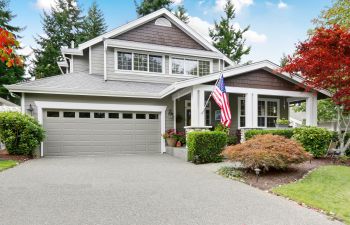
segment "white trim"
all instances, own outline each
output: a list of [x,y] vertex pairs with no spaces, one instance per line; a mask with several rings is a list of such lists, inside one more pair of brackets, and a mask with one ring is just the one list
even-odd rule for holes
[[21,110],[22,114],[25,114],[26,110],[25,112],[25,93],[21,93]]
[[172,27],[172,25],[170,21],[163,17],[158,18],[155,22],[155,25],[159,26],[168,27]]
[[64,54],[74,55],[83,56],[84,54],[83,55],[83,50],[74,48],[61,48],[61,53]]
[[105,41],[108,47],[113,47],[117,48],[143,51],[160,53],[167,54],[182,55],[186,56],[199,57],[209,58],[222,59],[222,56],[216,52],[201,50],[184,48],[167,46],[162,45],[152,44],[137,42],[129,41],[114,39],[106,39]]
[[192,89],[193,88],[187,88],[183,89],[177,92],[172,95],[172,99],[177,99],[182,97],[191,93]]
[[70,73],[73,73],[74,71],[74,57],[75,56],[71,55],[70,62]]
[[[157,105],[139,105],[117,104],[108,104],[86,103],[62,102],[35,101],[34,104],[36,105],[38,113],[38,119],[39,123],[43,125],[43,110],[48,109],[60,109],[83,110],[90,110],[113,111],[126,111],[145,112],[143,111],[152,112],[156,112],[161,113],[161,133],[165,133],[165,115],[167,106]],[[161,137],[161,153],[165,153],[166,149],[165,148],[165,140]],[[41,157],[44,157],[43,141],[41,144]]]
[[92,58],[91,45],[89,48],[89,74],[92,74]]
[[107,47],[105,41],[104,44],[104,80],[107,81]]
[[[192,107],[191,109],[192,104],[191,104],[191,100],[185,100],[185,120],[184,123],[186,128],[186,126],[190,126],[191,125],[187,124],[187,118],[188,120],[187,115],[187,110],[192,110]],[[189,102],[191,105],[191,106],[189,106],[188,105]],[[192,118],[192,111],[191,113],[191,120]]]
[[173,127],[175,131],[177,128],[176,119],[177,113],[176,109],[177,111],[176,104],[176,99],[173,99],[173,124],[174,122]]

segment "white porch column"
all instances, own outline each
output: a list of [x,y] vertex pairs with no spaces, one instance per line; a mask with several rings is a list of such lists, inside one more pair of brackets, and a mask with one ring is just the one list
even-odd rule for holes
[[306,99],[306,125],[309,126],[317,126],[317,96],[313,95],[307,98]]
[[258,94],[254,93],[252,93],[252,126],[253,128],[257,128],[258,126]]
[[191,94],[191,126],[199,126],[199,90],[195,88],[193,88]]
[[176,119],[177,113],[176,109],[177,111],[176,106],[176,99],[173,99],[173,120],[174,126],[173,124],[175,131],[177,129],[176,124]]
[[254,127],[253,126],[253,119],[252,121],[253,115],[253,94],[251,93],[246,93],[245,96],[245,127],[250,128]]
[[198,97],[198,107],[199,105],[198,110],[199,110],[198,115],[198,120],[199,126],[205,126],[205,107],[204,109],[205,103],[205,92],[203,90],[199,90]]

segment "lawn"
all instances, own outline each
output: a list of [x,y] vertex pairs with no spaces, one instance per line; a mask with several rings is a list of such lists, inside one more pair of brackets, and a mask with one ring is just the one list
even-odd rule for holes
[[17,161],[11,160],[3,160],[5,161],[0,161],[0,172],[9,168],[11,168],[17,165]]
[[277,194],[281,195],[315,208],[321,209],[329,213],[334,213],[336,218],[342,219],[345,223],[350,224],[350,167],[344,166],[325,166],[319,168],[312,172],[303,179],[294,183],[284,185],[273,189],[272,191]]

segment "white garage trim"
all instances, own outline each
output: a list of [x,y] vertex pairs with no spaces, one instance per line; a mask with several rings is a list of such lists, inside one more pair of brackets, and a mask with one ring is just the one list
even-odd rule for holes
[[[117,104],[111,104],[85,103],[63,102],[57,102],[39,101],[35,101],[34,104],[36,105],[38,112],[38,119],[39,123],[43,125],[43,109],[61,109],[84,110],[95,110],[126,111],[145,112],[143,111],[152,112],[156,112],[161,113],[161,133],[165,133],[165,115],[167,106],[155,105],[139,105]],[[166,152],[164,139],[162,138],[160,133],[161,143],[161,154]],[[41,144],[41,157],[44,157],[43,141]]]

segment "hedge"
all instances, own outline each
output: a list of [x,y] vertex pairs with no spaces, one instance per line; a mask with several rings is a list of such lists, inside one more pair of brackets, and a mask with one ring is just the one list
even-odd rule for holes
[[43,141],[44,137],[44,131],[42,127],[33,117],[17,112],[2,112],[0,115],[0,139],[6,146],[7,151],[11,154],[18,155],[24,155],[33,156],[35,148]]
[[315,157],[321,157],[325,155],[327,153],[328,147],[331,141],[333,136],[332,132],[331,132],[324,128],[312,127],[299,127],[301,128],[296,128],[294,129],[294,133],[292,138],[297,140],[298,141],[302,144],[306,151],[310,152]]
[[252,129],[254,130],[249,130],[245,132],[245,139],[248,140],[257,135],[260,135],[269,134],[282,136],[287,138],[291,138],[293,135],[293,129],[282,129],[266,130]]
[[197,164],[198,163],[220,162],[222,159],[221,153],[226,145],[227,141],[227,135],[225,132],[213,131],[195,131],[189,133],[187,142],[188,152],[188,161],[191,161]]

